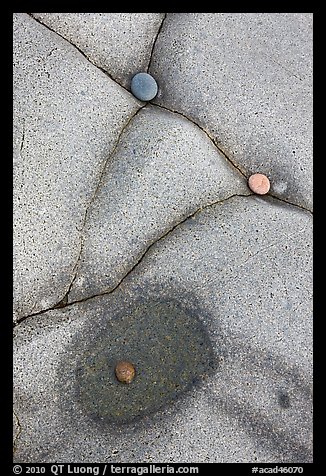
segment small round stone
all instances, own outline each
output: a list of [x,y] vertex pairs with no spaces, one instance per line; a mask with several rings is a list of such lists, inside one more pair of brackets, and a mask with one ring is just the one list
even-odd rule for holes
[[255,193],[261,195],[267,194],[270,189],[270,182],[267,176],[257,173],[250,176],[248,181],[248,185],[251,190]]
[[158,91],[158,87],[156,82],[154,78],[150,74],[146,73],[138,73],[131,79],[131,91],[134,96],[138,99],[142,101],[149,101],[153,99],[156,95]]
[[130,362],[126,361],[121,361],[119,362],[118,362],[115,368],[115,374],[118,380],[122,383],[127,383],[125,384],[131,383],[135,376],[135,368]]

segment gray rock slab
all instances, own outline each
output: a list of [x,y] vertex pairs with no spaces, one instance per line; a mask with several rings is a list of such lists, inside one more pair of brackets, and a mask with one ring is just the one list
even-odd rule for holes
[[[192,293],[213,307],[213,302],[219,315],[219,325],[232,326],[232,332],[253,343],[258,342],[265,348],[274,348],[276,353],[308,371],[311,356],[312,320],[312,214],[292,206],[283,204],[275,198],[245,197],[235,197],[205,209],[179,226],[165,238],[151,248],[138,267],[138,275],[141,282],[150,282],[152,287],[156,286],[153,270],[157,269],[157,284],[168,287],[168,283],[182,289],[190,288]],[[134,282],[138,285],[134,276],[130,275]],[[232,313],[227,309],[232,305]],[[275,337],[279,331],[280,337]]]
[[34,17],[54,30],[80,49],[92,62],[106,71],[120,84],[129,89],[132,76],[139,72],[146,71],[150,60],[153,44],[164,16],[162,13],[32,13]]
[[154,101],[184,114],[208,130],[225,153],[248,176],[256,172],[265,174],[270,178],[272,195],[312,210],[312,13],[168,13],[154,49],[150,72],[158,80],[159,92]]
[[59,302],[68,290],[80,249],[81,231],[86,211],[99,181],[104,165],[112,151],[122,129],[141,105],[131,95],[83,57],[74,47],[26,14],[14,14],[14,70],[13,100],[14,114],[14,308],[15,319],[49,308]]
[[250,194],[245,178],[227,160],[218,150],[204,132],[191,122],[180,115],[172,113],[161,108],[148,105],[135,116],[123,133],[111,160],[106,169],[98,192],[88,212],[83,234],[83,247],[76,278],[69,294],[69,302],[105,292],[114,288],[125,275],[137,262],[152,243],[196,210],[213,202],[222,200],[236,194]]
[[[174,462],[251,461],[255,455],[263,460],[273,460],[273,452],[257,446],[235,420],[223,412],[212,411],[208,382],[204,382],[200,388],[195,388],[180,400],[140,422],[123,426],[98,425],[84,415],[71,391],[74,387],[77,359],[76,348],[70,343],[81,341],[86,343],[96,334],[97,324],[103,325],[103,310],[119,311],[122,304],[131,306],[133,299],[117,293],[120,305],[114,297],[99,298],[58,311],[50,311],[42,316],[30,318],[19,325],[15,332],[15,355],[14,360],[15,376],[14,409],[19,416],[22,430],[16,442],[15,462],[94,462],[98,461],[117,462]],[[62,373],[63,360],[69,362]]]
[[[311,391],[312,369],[311,259],[312,215],[289,205],[281,205],[274,199],[251,197],[234,197],[198,213],[154,245],[136,268],[114,292],[27,319],[15,328],[14,349],[15,388],[14,401],[22,429],[15,454],[15,462],[156,462],[243,462],[296,463],[312,461],[312,400]],[[183,394],[156,412],[126,425],[113,425],[106,420],[93,414],[81,403],[87,390],[80,382],[81,371],[98,374],[97,382],[107,383],[102,371],[106,356],[116,345],[109,330],[114,325],[118,330],[127,315],[134,322],[133,313],[142,311],[148,302],[177,303],[181,313],[186,312],[194,322],[201,322],[216,358],[212,371],[204,374]],[[150,314],[140,319],[139,335],[148,331],[154,324]],[[134,337],[123,334],[121,338],[121,353],[127,352]],[[159,332],[151,347],[146,345],[145,352],[155,355],[155,349],[163,344]],[[97,352],[98,342],[107,341],[101,366]],[[183,349],[187,342],[180,338],[179,348]],[[141,344],[135,352],[141,354],[144,350]]]

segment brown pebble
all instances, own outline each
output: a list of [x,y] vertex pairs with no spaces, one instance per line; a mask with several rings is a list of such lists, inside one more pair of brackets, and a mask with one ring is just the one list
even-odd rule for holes
[[135,376],[135,368],[130,362],[126,361],[121,361],[119,362],[118,362],[115,368],[115,374],[118,380],[122,383],[131,383]]
[[249,188],[255,193],[261,195],[267,194],[270,188],[270,182],[267,176],[257,173],[250,176],[248,182]]

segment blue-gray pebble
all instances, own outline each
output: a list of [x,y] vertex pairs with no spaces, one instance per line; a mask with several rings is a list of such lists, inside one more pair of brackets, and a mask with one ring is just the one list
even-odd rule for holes
[[156,95],[158,91],[158,87],[156,82],[154,78],[150,74],[146,73],[138,73],[132,78],[131,85],[131,91],[136,98],[142,101],[149,101],[153,99]]

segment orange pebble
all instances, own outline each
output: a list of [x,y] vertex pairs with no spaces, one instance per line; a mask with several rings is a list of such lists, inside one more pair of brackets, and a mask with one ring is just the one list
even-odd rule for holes
[[251,190],[255,193],[261,195],[267,194],[270,189],[270,182],[267,176],[257,173],[250,176],[248,181],[248,185]]
[[135,368],[130,362],[126,361],[121,361],[119,362],[118,362],[115,368],[115,373],[118,380],[123,383],[131,383],[135,376]]

